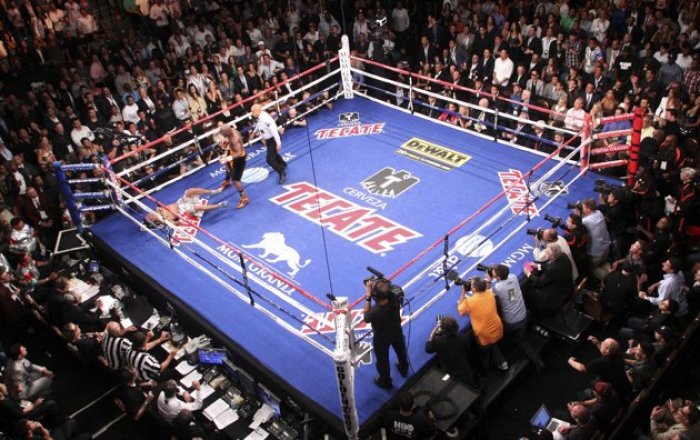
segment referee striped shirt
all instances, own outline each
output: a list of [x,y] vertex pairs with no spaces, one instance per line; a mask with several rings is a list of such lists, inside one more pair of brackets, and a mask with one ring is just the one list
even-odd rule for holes
[[132,342],[124,337],[118,337],[110,336],[107,332],[102,341],[102,348],[109,367],[115,370],[119,370],[121,366],[125,365],[126,352],[132,348]]
[[151,355],[147,352],[131,348],[126,352],[126,364],[130,367],[134,368],[137,372],[139,381],[143,381],[156,380],[160,373],[161,364]]

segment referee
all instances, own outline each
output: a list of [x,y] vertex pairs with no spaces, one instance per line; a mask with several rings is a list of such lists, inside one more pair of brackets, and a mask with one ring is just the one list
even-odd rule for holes
[[279,153],[282,147],[281,139],[279,133],[277,125],[273,118],[265,110],[264,112],[259,104],[254,104],[251,109],[251,115],[256,121],[254,131],[260,134],[267,148],[267,162],[270,167],[278,173],[279,177],[279,184],[283,184],[286,179],[286,171],[287,165]]

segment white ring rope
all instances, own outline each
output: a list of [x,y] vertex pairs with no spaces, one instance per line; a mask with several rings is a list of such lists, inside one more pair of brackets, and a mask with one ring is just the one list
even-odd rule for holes
[[[116,191],[120,192],[125,199],[129,202],[133,202],[137,206],[147,212],[159,215],[167,226],[181,234],[191,239],[192,243],[196,244],[203,249],[209,254],[235,271],[240,272],[241,268],[223,255],[216,251],[183,228],[165,219],[148,206],[127,192],[124,191],[112,182],[108,180],[106,183]],[[254,273],[249,273],[249,278],[254,280],[275,296],[308,316],[312,316],[322,320],[319,311],[314,311],[295,300],[285,293],[277,291],[271,286],[260,279]],[[330,321],[323,323],[328,325]]]
[[[261,312],[286,330],[308,343],[312,346],[330,357],[333,357],[333,352],[315,340],[302,333],[299,329],[294,327],[266,308],[260,305],[260,302],[254,302],[253,307]],[[211,278],[236,296],[236,297],[249,304],[249,298],[206,268],[177,248],[174,246],[172,250],[179,256],[194,267]],[[121,207],[118,206],[114,208],[120,213],[141,228],[142,226],[141,222],[133,217]],[[170,247],[168,241],[154,232],[146,228],[146,231],[161,242],[165,247]]]

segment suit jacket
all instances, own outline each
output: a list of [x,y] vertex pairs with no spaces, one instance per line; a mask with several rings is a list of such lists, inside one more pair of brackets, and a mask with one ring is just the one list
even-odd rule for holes
[[[112,104],[107,98],[102,95],[94,97],[96,107],[100,115],[108,121],[111,116],[111,108]],[[119,108],[121,109],[122,106],[121,99],[113,95],[111,97]]]
[[[21,216],[35,229],[39,228],[39,222],[42,221],[40,211],[34,204],[31,198],[30,198],[26,194],[18,196],[16,203]],[[58,215],[58,209],[45,193],[39,195],[39,206],[46,214],[49,220],[52,220],[55,225],[60,218]]]
[[585,90],[580,96],[583,100],[583,108],[586,112],[590,112],[594,104],[599,101],[601,97],[597,92],[593,92],[589,98],[585,92]]
[[533,80],[529,79],[526,84],[525,89],[530,90],[533,96],[539,97],[543,96],[544,92],[545,85],[544,81],[540,80],[538,80],[536,86],[534,83],[533,85]]
[[489,57],[489,60],[481,60],[479,67],[479,77],[485,82],[489,82],[492,80],[495,61],[493,57]]
[[528,279],[529,286],[532,288],[529,298],[530,302],[534,309],[545,312],[554,312],[559,310],[565,303],[571,299],[573,293],[574,287],[571,264],[567,256],[562,254],[558,259],[545,263],[541,271],[533,272]]
[[[244,85],[243,81],[236,75],[233,79],[236,91],[241,93],[245,95],[249,95],[253,89],[259,88],[258,83],[255,79],[247,74],[244,74],[247,85],[248,86]],[[247,90],[247,93],[243,93],[244,89]]]
[[542,54],[542,43],[540,38],[535,37],[531,39],[528,37],[525,42],[525,47],[540,55]]
[[422,46],[418,48],[418,55],[417,64],[419,65],[424,64],[433,65],[435,59],[436,53],[433,47],[429,45],[426,55],[426,50]]
[[[6,180],[6,186],[9,194],[12,198],[16,198],[19,194],[20,187],[12,172],[8,172],[5,178]],[[24,178],[26,186],[32,186],[32,175],[25,170],[20,171],[20,172]]]
[[219,70],[218,71],[214,63],[208,63],[209,70],[212,74],[217,82],[219,82],[221,78],[220,77],[221,72],[224,72],[228,74],[229,78],[233,75],[233,71],[230,65],[222,62],[219,66]]

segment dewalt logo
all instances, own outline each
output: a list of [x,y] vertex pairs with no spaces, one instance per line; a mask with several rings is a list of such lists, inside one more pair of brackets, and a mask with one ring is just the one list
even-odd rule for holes
[[469,155],[441,146],[416,138],[412,138],[400,146],[396,153],[406,157],[429,165],[444,171],[451,171],[452,169],[460,167],[471,159]]

